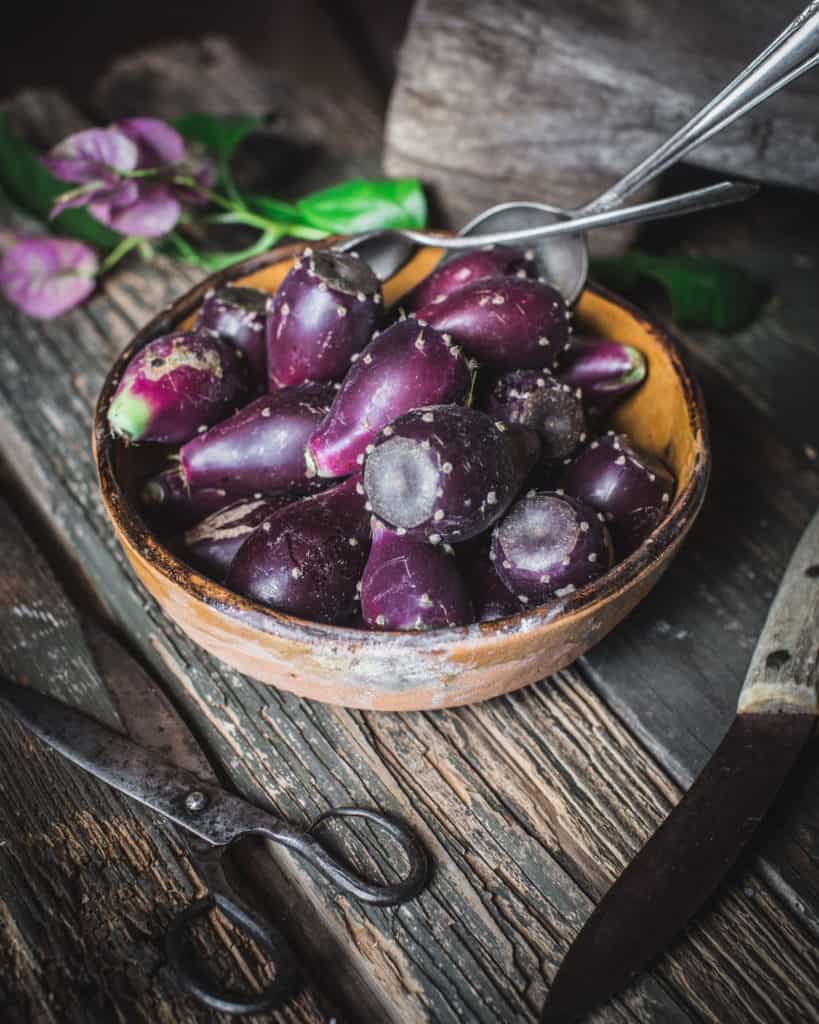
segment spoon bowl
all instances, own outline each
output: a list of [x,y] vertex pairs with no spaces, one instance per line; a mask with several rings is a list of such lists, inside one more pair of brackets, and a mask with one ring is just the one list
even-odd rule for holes
[[[569,305],[574,304],[584,288],[588,276],[589,256],[585,233],[576,233],[550,237],[539,242],[530,243],[540,275],[560,291]],[[475,217],[460,230],[459,235],[465,237],[526,229],[571,220],[571,215],[564,210],[542,203],[522,201],[505,203],[494,206]]]

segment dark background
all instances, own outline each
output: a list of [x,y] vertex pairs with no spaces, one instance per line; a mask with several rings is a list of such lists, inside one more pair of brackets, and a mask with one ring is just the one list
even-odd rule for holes
[[[105,3],[47,3],[7,5],[0,41],[0,96],[8,96],[28,85],[59,87],[80,109],[95,80],[115,58],[155,43],[219,33],[231,37],[250,60],[265,61],[267,40],[272,37],[283,9],[305,10],[304,31],[310,33],[310,6],[294,0],[241,0],[237,3],[209,0],[183,4],[149,0],[126,4],[117,1]],[[411,0],[328,0],[317,4],[333,21],[337,29],[355,49],[374,84],[382,93],[394,77],[395,60],[412,4]]]

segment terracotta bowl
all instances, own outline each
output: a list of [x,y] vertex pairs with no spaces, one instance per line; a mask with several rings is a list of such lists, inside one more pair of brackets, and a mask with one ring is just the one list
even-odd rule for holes
[[[95,416],[94,443],[103,500],[119,541],[140,579],[163,609],[192,639],[225,662],[263,682],[309,698],[345,706],[385,710],[429,709],[480,701],[521,687],[563,668],[605,636],[645,597],[669,564],[691,526],[703,502],[711,462],[702,396],[683,366],[675,344],[665,331],[617,298],[591,286],[582,295],[575,318],[581,330],[631,344],[644,352],[649,364],[649,378],[640,390],[617,409],[612,424],[671,465],[678,479],[677,493],[665,518],[641,548],[596,581],[558,602],[490,623],[423,633],[371,632],[298,620],[238,596],[179,561],[151,531],[140,515],[136,497],[143,482],[165,455],[148,445],[128,447],[109,436],[105,417],[115,386],[131,356],[155,336],[189,325],[207,289],[229,282],[275,290],[303,246],[287,246],[255,258],[205,280],[143,328],[116,361],[102,389]],[[385,286],[385,302],[393,302],[425,276],[440,258],[441,250],[425,249]]]

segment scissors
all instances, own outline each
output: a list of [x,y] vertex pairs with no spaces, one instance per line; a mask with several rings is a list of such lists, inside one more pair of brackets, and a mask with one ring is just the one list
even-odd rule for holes
[[[223,789],[200,746],[156,683],[109,634],[93,624],[83,623],[88,645],[130,739],[31,687],[18,685],[0,674],[0,703],[36,736],[89,773],[181,826],[180,837],[208,892],[177,914],[165,935],[166,956],[182,987],[206,1006],[233,1014],[264,1013],[282,1004],[293,992],[298,968],[281,932],[258,914],[232,889],[221,862],[225,849],[249,835],[275,841],[319,870],[340,890],[364,902],[384,906],[406,902],[416,896],[426,884],[429,867],[426,851],[409,825],[392,815],[363,807],[341,807],[325,812],[304,830]],[[245,994],[223,987],[192,954],[189,938],[191,925],[217,907],[238,929],[258,944],[275,964],[275,978],[261,993]],[[315,833],[332,818],[359,818],[376,825],[399,845],[410,864],[404,879],[391,885],[369,881],[330,853]]]

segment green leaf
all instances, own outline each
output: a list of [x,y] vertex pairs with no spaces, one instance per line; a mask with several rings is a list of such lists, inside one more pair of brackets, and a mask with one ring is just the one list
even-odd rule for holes
[[359,179],[343,183],[310,195],[299,201],[297,206],[302,218],[310,225],[329,233],[353,234],[388,227],[422,228],[426,223],[427,207],[423,189],[416,179],[390,180],[367,180]]
[[296,205],[259,195],[249,195],[245,197],[248,208],[273,221],[278,221],[286,223],[299,223],[302,218],[299,210]]
[[49,222],[49,215],[56,198],[72,187],[54,178],[39,161],[36,154],[30,146],[12,134],[8,126],[6,115],[0,111],[0,186],[12,202],[28,213],[47,223],[52,231],[84,241],[97,248],[106,251],[114,249],[122,240],[122,236],[99,222],[83,209],[73,209],[65,211]]
[[174,119],[173,125],[185,138],[202,144],[214,153],[223,164],[227,164],[241,141],[260,124],[261,119],[253,116],[235,115],[219,115],[204,113],[189,113]]
[[717,259],[702,257],[665,257],[632,249],[621,257],[593,260],[591,268],[592,276],[615,290],[630,292],[638,286],[640,279],[648,278],[660,284],[667,294],[674,319],[682,325],[704,326],[723,331],[737,330],[754,320],[767,298],[767,291],[761,284],[740,268]]

